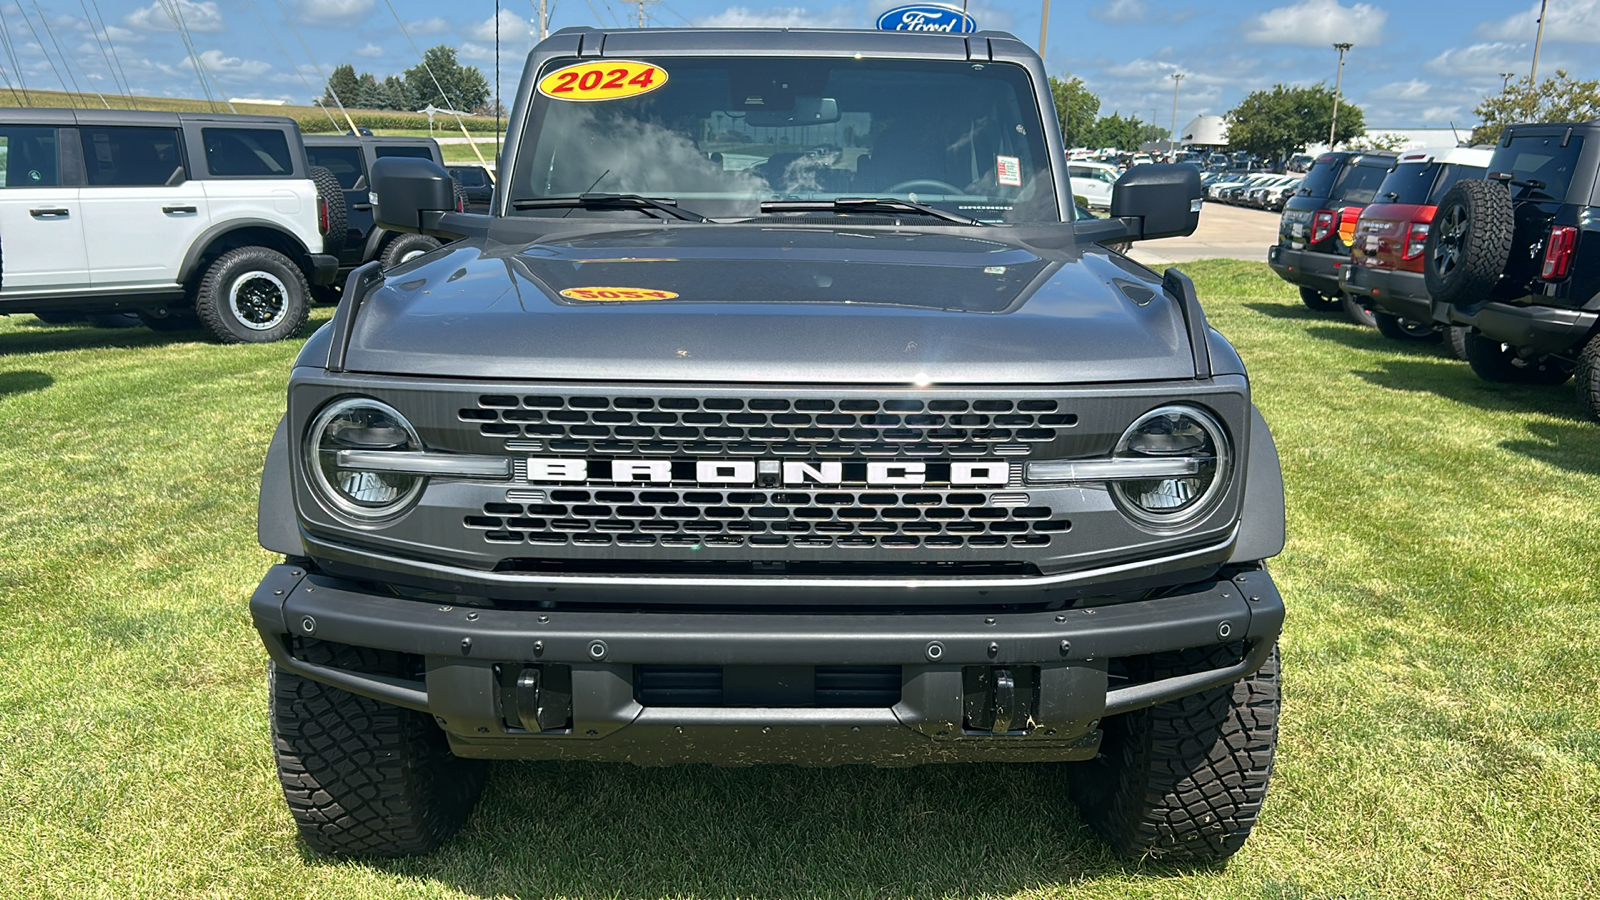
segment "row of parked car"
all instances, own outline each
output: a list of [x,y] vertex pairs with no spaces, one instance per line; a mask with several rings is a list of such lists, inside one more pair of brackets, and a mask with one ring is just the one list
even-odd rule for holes
[[1281,212],[1290,197],[1294,195],[1302,183],[1303,174],[1279,174],[1259,172],[1220,172],[1208,174],[1202,177],[1202,185],[1207,199],[1228,204]]
[[[202,327],[223,343],[274,341],[298,334],[314,301],[334,302],[348,272],[372,260],[395,266],[440,245],[435,238],[387,231],[374,225],[369,182],[372,163],[388,156],[420,157],[444,164],[439,146],[433,139],[338,135],[304,137],[292,118],[116,110],[9,108],[0,112],[0,314],[30,313],[53,325],[81,320],[109,327],[139,322],[161,331]],[[460,167],[455,175],[459,209],[487,208],[491,179],[481,167]]]
[[1269,249],[1269,265],[1298,288],[1304,305],[1316,311],[1338,310],[1396,340],[1449,341],[1452,350],[1483,380],[1556,385],[1575,378],[1579,403],[1587,414],[1600,420],[1600,118],[1587,122],[1509,126],[1494,147],[1461,147],[1403,153],[1337,152],[1320,155],[1282,213],[1278,243]]

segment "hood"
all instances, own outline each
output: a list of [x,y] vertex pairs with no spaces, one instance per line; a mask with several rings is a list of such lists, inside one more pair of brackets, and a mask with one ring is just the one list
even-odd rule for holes
[[354,372],[472,378],[868,384],[1049,384],[1192,378],[1193,359],[1179,310],[1144,269],[1106,253],[1055,253],[1048,259],[1019,243],[953,232],[696,225],[607,232],[517,247],[482,240],[464,241],[394,270],[363,305],[351,333],[345,367]]

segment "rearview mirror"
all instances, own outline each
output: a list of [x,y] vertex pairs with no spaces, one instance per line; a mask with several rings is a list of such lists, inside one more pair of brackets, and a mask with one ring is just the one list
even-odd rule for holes
[[746,124],[755,127],[785,127],[830,124],[840,120],[837,100],[833,98],[795,96],[793,110],[752,110],[746,114]]
[[1113,188],[1110,210],[1111,217],[1135,220],[1139,223],[1134,239],[1143,240],[1192,235],[1198,226],[1202,195],[1199,172],[1195,167],[1184,164],[1152,164],[1132,167],[1120,177]]

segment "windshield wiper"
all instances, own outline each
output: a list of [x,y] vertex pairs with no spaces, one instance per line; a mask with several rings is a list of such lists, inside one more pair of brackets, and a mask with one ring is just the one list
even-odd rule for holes
[[833,200],[781,200],[763,201],[760,205],[760,212],[796,212],[821,211],[841,213],[857,212],[872,213],[907,213],[931,217],[956,224],[972,226],[985,224],[976,219],[949,212],[924,204],[890,198],[838,198]]
[[636,194],[620,193],[582,193],[574,196],[518,199],[512,201],[512,209],[521,210],[548,208],[622,209],[654,210],[680,220],[698,222],[710,222],[708,218],[678,206],[674,198],[652,198]]

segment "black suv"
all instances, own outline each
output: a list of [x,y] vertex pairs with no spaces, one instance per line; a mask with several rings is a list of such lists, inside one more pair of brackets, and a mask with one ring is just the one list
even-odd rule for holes
[[1600,417],[1600,222],[1600,118],[1589,122],[1522,125],[1508,127],[1495,149],[1486,180],[1458,182],[1441,200],[1424,250],[1425,272],[1435,322],[1472,329],[1462,336],[1464,354],[1475,373],[1486,380],[1560,384],[1576,373],[1578,399],[1589,416]]
[[437,239],[423,235],[399,233],[376,227],[372,211],[370,175],[372,165],[377,159],[397,157],[427,159],[443,165],[439,144],[429,138],[387,137],[346,134],[305,136],[306,155],[312,164],[329,169],[338,180],[346,201],[347,234],[339,258],[340,276],[331,288],[341,288],[349,272],[366,262],[377,260],[386,268],[416,257],[441,245]]
[[474,164],[452,164],[447,167],[453,178],[462,186],[466,200],[466,212],[488,214],[494,190],[494,182],[485,166]]
[[1349,263],[1351,246],[1362,209],[1375,198],[1377,190],[1397,158],[1391,153],[1339,151],[1322,154],[1315,160],[1295,195],[1286,202],[1280,222],[1279,242],[1269,249],[1269,265],[1285,280],[1299,287],[1302,301],[1313,311],[1331,311],[1341,308],[1341,287],[1343,270]]

